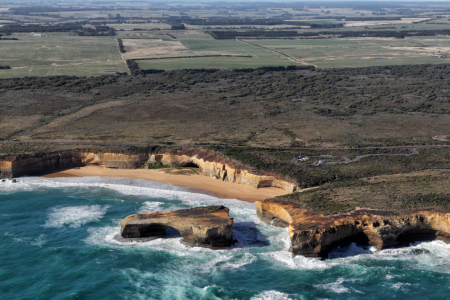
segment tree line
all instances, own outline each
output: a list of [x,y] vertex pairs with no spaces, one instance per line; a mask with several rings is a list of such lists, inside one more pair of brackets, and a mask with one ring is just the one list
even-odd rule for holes
[[106,26],[95,26],[94,28],[88,27],[84,27],[79,24],[59,24],[55,25],[50,25],[46,26],[42,25],[5,25],[2,27],[0,27],[0,32],[9,35],[14,32],[18,33],[22,33],[43,32],[41,33],[50,32],[73,32],[81,36],[112,36],[116,35],[114,28]]

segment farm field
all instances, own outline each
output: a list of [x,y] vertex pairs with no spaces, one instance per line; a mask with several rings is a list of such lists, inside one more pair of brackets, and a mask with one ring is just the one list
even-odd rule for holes
[[8,40],[2,41],[0,46],[2,54],[0,58],[0,65],[7,65],[11,67],[11,70],[0,70],[0,78],[7,78],[29,76],[73,75],[80,76],[99,75],[104,74],[109,71],[124,72],[127,70],[118,50],[116,39],[111,37],[89,37],[71,36],[62,33],[56,34],[51,33],[41,37],[35,37],[30,34],[13,34],[12,37],[16,37],[20,40]]
[[281,40],[245,40],[252,44],[261,46],[284,53],[321,68],[357,67],[390,65],[409,64],[438,63],[449,63],[450,59],[446,58],[450,51],[450,37],[411,37],[406,39],[386,38],[351,38],[317,39]]
[[[296,64],[296,63],[283,56],[267,50],[249,45],[235,40],[179,40],[173,41],[154,43],[160,45],[163,43],[166,48],[156,47],[154,51],[148,48],[142,47],[147,53],[141,53],[137,55],[136,52],[125,53],[124,57],[131,58],[127,55],[134,55],[141,57],[154,57],[194,56],[217,55],[252,56],[250,57],[218,57],[178,58],[138,61],[139,66],[144,69],[161,69],[168,70],[192,68],[219,68],[223,69],[244,68],[254,68],[264,66],[286,66]],[[125,39],[124,44],[130,43]],[[160,49],[168,49],[165,52]]]

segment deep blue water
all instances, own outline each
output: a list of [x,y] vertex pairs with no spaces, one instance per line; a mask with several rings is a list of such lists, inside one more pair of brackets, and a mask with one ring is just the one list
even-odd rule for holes
[[[332,259],[317,261],[299,257],[292,258],[288,251],[289,245],[287,230],[274,227],[259,221],[253,204],[229,199],[220,199],[175,186],[138,180],[122,179],[82,178],[48,179],[28,177],[19,179],[18,183],[0,183],[0,299],[448,299],[450,295],[450,246],[437,242],[423,243],[392,252],[363,249],[354,245],[331,252]],[[178,233],[171,231],[167,238],[132,244],[117,242],[113,237],[120,232],[119,221],[130,214],[146,211],[175,209],[222,203],[231,209],[230,214],[235,218],[234,235],[240,242],[230,250],[215,251],[201,248],[188,248],[181,244]],[[427,248],[431,253],[414,255],[409,251],[413,248]]]

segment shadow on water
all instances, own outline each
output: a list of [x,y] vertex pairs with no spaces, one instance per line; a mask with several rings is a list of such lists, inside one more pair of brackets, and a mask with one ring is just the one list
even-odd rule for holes
[[262,247],[270,245],[269,241],[261,232],[257,227],[257,225],[253,222],[237,222],[233,224],[233,238],[239,241],[232,248],[245,248],[258,247]]
[[173,228],[166,228],[165,231],[164,236],[162,237],[167,238],[178,238],[182,237],[180,233],[177,229]]

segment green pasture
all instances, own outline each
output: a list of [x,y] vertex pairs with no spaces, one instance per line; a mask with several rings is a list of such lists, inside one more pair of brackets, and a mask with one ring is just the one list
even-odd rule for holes
[[[407,39],[381,38],[346,38],[324,39],[274,40],[249,40],[250,43],[263,46],[289,55],[302,60],[307,63],[315,64],[317,67],[324,68],[357,67],[388,65],[413,64],[424,63],[448,63],[449,59],[441,59],[438,47],[450,47],[450,37],[411,37]],[[443,54],[448,54],[445,49],[441,49]]]
[[103,74],[108,71],[126,72],[125,66],[118,51],[117,42],[114,37],[89,37],[71,36],[66,33],[52,33],[46,37],[34,37],[30,34],[12,35],[20,39],[16,41],[4,40],[0,42],[0,47],[2,55],[0,57],[0,65],[7,65],[13,68],[12,70],[0,70],[0,78],[12,77],[35,76],[66,75],[88,76]]
[[111,71],[118,72],[128,72],[123,62],[124,61],[115,61],[111,62],[104,62],[100,63],[92,62],[86,62],[78,64],[58,66],[46,65],[37,65],[8,70],[0,70],[0,78],[13,78],[31,76],[39,77],[64,75],[75,76],[85,76],[104,75]]
[[357,59],[335,60],[308,60],[307,62],[315,65],[319,68],[353,68],[362,67],[379,66],[400,65],[423,64],[435,64],[450,63],[450,59],[442,59],[435,57],[412,57],[410,58],[392,58],[380,60],[371,58],[365,59]]
[[195,56],[220,54],[225,55],[248,55],[253,57],[210,57],[188,58],[165,59],[153,60],[146,60],[138,61],[139,66],[144,69],[162,69],[167,70],[196,68],[218,68],[223,69],[246,68],[253,68],[265,66],[284,66],[293,65],[296,63],[276,53],[233,40],[200,40],[188,39],[186,40],[179,40],[187,49],[191,49],[195,51],[186,52],[186,56]]

